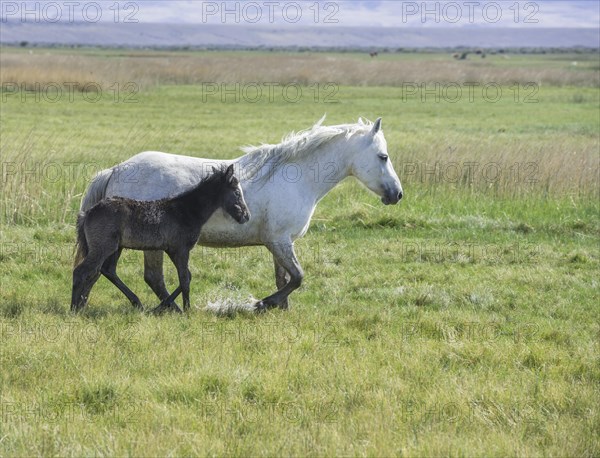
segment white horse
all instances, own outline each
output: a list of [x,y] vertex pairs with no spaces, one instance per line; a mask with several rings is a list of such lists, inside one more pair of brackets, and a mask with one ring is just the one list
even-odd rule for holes
[[[140,153],[110,169],[103,170],[93,179],[82,201],[81,209],[85,211],[104,197],[119,196],[140,200],[153,200],[173,196],[191,187],[212,170],[213,165],[233,163],[240,179],[252,217],[248,223],[240,226],[225,212],[218,209],[203,227],[198,244],[213,247],[229,247],[264,245],[273,254],[277,291],[253,305],[256,311],[274,307],[287,308],[289,294],[300,286],[304,275],[294,251],[294,241],[306,233],[317,203],[342,180],[352,175],[381,198],[384,205],[397,204],[403,195],[401,184],[389,158],[380,118],[375,123],[359,121],[355,124],[322,126],[324,117],[310,129],[287,135],[280,144],[242,148],[246,154],[234,160],[205,159],[150,151]],[[164,282],[162,266],[163,251],[145,251],[144,256],[145,280],[162,302],[169,295]]]

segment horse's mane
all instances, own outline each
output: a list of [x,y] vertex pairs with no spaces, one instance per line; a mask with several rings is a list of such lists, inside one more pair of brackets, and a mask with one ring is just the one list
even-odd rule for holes
[[[373,123],[369,121],[331,126],[323,126],[322,122],[326,119],[324,115],[320,120],[315,123],[311,128],[297,132],[292,132],[285,136],[279,144],[262,144],[258,146],[247,145],[240,149],[246,154],[240,159],[240,165],[244,171],[243,176],[247,179],[267,164],[274,170],[282,165],[310,156],[322,146],[342,136],[348,138],[358,133],[366,133],[371,130]],[[254,173],[247,173],[253,171]]]

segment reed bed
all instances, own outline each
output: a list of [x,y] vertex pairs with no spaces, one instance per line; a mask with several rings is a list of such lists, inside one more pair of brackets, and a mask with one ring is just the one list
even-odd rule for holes
[[532,83],[555,86],[600,86],[600,67],[589,55],[566,57],[550,61],[550,65],[538,65],[535,58],[501,55],[491,56],[484,60],[478,57],[465,61],[456,61],[449,55],[437,55],[416,59],[411,55],[391,55],[373,59],[360,55],[257,53],[204,53],[176,54],[132,52],[109,57],[102,54],[81,55],[76,53],[65,55],[35,50],[31,53],[3,52],[0,56],[0,84],[15,83],[27,90],[35,90],[37,85],[75,83],[82,89],[98,83],[103,89],[118,83],[134,82],[142,89],[165,85],[186,85],[206,82],[231,83],[270,82],[284,84],[292,83],[307,84],[333,82],[340,85],[359,86],[401,86],[406,83],[429,83],[434,82],[463,84],[467,82],[510,84]]

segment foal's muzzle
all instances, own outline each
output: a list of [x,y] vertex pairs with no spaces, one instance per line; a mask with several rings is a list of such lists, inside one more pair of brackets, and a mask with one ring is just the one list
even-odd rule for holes
[[242,213],[242,216],[241,214],[238,220],[238,223],[243,224],[249,221],[251,216],[249,211],[247,211]]

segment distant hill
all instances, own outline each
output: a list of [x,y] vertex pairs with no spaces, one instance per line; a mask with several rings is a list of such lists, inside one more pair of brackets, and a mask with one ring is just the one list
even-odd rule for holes
[[481,27],[443,28],[386,28],[364,27],[296,27],[189,24],[130,23],[126,24],[104,23],[23,23],[10,21],[0,24],[0,44],[17,44],[23,42],[41,45],[74,45],[148,47],[204,47],[241,48],[274,47],[291,48],[295,47],[354,48],[431,48],[468,47],[499,48],[531,47],[556,48],[585,47],[600,48],[600,29],[546,28],[503,28]]

